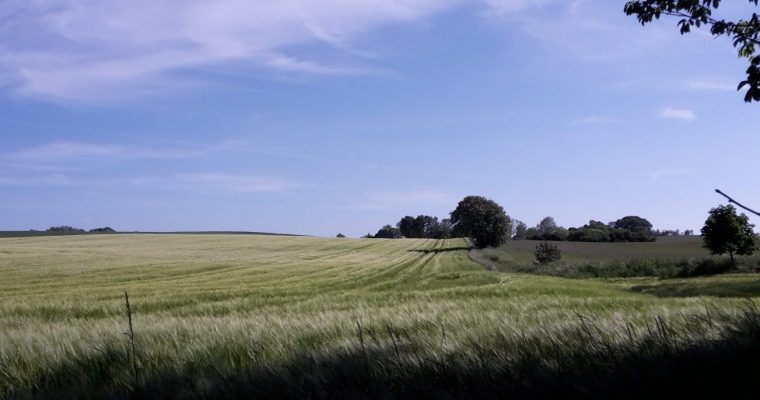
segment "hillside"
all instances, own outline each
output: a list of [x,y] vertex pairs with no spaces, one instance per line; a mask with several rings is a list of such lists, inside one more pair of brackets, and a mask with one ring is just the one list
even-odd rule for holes
[[[240,386],[302,388],[311,383],[293,383],[290,373],[302,374],[300,356],[333,364],[359,348],[358,357],[381,367],[405,365],[398,374],[381,379],[404,380],[418,373],[435,375],[442,372],[424,372],[428,361],[452,357],[452,365],[477,359],[478,346],[558,335],[567,339],[566,330],[578,323],[580,315],[604,330],[607,340],[628,340],[629,335],[647,335],[648,325],[658,317],[675,331],[688,322],[687,315],[716,318],[716,309],[728,316],[746,307],[744,297],[760,295],[760,288],[754,275],[733,275],[702,279],[661,281],[650,278],[623,280],[578,280],[488,271],[468,258],[468,249],[462,240],[369,240],[271,236],[122,234],[0,239],[0,366],[0,397],[29,393],[75,397],[80,393],[120,393],[133,387],[123,294],[128,288],[134,319],[140,386],[160,397],[175,397],[170,387],[188,381],[188,396],[208,390],[232,390]],[[347,378],[321,376],[320,391]],[[724,325],[704,327],[716,338]],[[261,376],[265,370],[272,381],[262,382],[245,376]],[[678,284],[680,292],[660,288]],[[500,358],[494,363],[512,363],[511,358]],[[295,368],[283,376],[282,368]],[[692,297],[706,294],[723,297]]]

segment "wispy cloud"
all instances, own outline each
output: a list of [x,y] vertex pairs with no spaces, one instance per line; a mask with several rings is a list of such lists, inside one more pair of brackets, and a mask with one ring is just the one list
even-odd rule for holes
[[656,171],[650,174],[650,177],[654,180],[659,180],[660,178],[674,176],[684,175],[688,175],[692,173],[692,170],[688,168],[681,169],[668,169]]
[[181,185],[187,188],[197,188],[209,190],[236,193],[265,193],[280,192],[298,187],[296,183],[272,177],[252,175],[240,175],[224,173],[210,172],[212,173],[181,174],[174,177]]
[[294,45],[323,42],[341,52],[356,37],[381,25],[418,20],[460,4],[464,0],[329,0],[319,1],[299,0],[278,2],[237,0],[202,1],[192,0],[105,2],[94,0],[72,0],[65,2],[11,2],[5,5],[4,28],[0,31],[6,39],[0,54],[0,75],[10,76],[17,93],[50,100],[106,101],[119,97],[167,91],[167,87],[184,84],[173,72],[236,62],[273,69],[318,74],[342,74],[367,73],[371,68],[331,64],[329,60],[305,59],[294,53]]
[[666,107],[659,111],[659,115],[661,118],[678,120],[687,122],[691,122],[697,119],[696,115],[693,110],[682,108],[678,108]]
[[111,156],[122,153],[125,147],[105,144],[81,143],[65,141],[58,141],[22,150],[15,153],[6,154],[6,157],[17,160],[32,161],[48,161],[79,157],[86,157]]
[[362,203],[349,206],[345,208],[376,210],[407,209],[411,207],[428,206],[436,206],[444,204],[449,204],[455,201],[455,197],[448,193],[437,190],[429,189],[423,189],[419,190],[379,191],[367,192]]
[[689,80],[684,82],[682,86],[685,90],[704,91],[737,91],[737,83],[726,80],[702,79],[696,79],[694,80]]
[[572,124],[577,125],[600,125],[615,124],[623,122],[623,120],[619,118],[607,116],[593,115],[595,116],[588,116],[583,118],[579,118],[572,121]]
[[[132,146],[112,144],[79,142],[59,140],[7,153],[0,155],[0,160],[10,160],[20,167],[40,169],[48,168],[41,164],[31,164],[38,163],[53,162],[57,163],[81,159],[97,159],[102,158],[117,159],[133,158],[156,159],[168,159],[185,158],[201,156],[223,145],[209,146],[203,148],[167,147],[160,148]],[[22,162],[27,164],[18,164]]]

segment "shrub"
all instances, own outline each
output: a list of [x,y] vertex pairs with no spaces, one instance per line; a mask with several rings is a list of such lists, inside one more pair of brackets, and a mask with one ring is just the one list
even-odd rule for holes
[[542,241],[536,246],[535,253],[535,258],[538,263],[544,265],[561,259],[561,253],[557,245],[552,243],[548,241]]

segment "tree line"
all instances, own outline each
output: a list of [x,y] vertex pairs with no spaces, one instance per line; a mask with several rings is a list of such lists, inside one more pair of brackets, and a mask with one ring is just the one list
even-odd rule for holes
[[477,247],[497,246],[509,239],[547,240],[552,241],[609,242],[642,242],[655,241],[657,236],[679,234],[681,231],[657,231],[652,229],[652,224],[644,218],[637,216],[627,216],[608,223],[592,220],[580,227],[566,228],[558,225],[552,217],[545,217],[534,227],[528,227],[524,222],[510,218],[499,204],[481,196],[467,196],[457,205],[456,209],[449,213],[449,218],[440,219],[431,215],[405,216],[394,225],[386,224],[374,234],[368,233],[364,238],[382,238],[386,239],[413,238],[439,239],[469,237],[473,239]]
[[394,226],[388,224],[380,228],[375,235],[367,234],[364,238],[383,238],[387,239],[408,238],[418,238],[439,239],[468,237],[472,239],[474,246],[481,248],[491,246],[495,247],[504,243],[512,229],[512,221],[501,206],[494,201],[481,196],[468,196],[459,202],[455,210],[449,213],[450,218],[439,219],[430,215],[405,216]]
[[83,229],[70,226],[63,225],[61,226],[54,226],[47,229],[47,232],[68,233],[83,233],[87,232],[92,233],[114,233],[116,232],[113,228],[109,227],[105,227],[90,229],[88,232]]
[[517,239],[563,241],[594,242],[654,242],[661,231],[654,231],[651,224],[647,219],[637,216],[626,216],[615,221],[607,223],[591,220],[583,226],[567,228],[557,225],[553,217],[547,216],[534,227],[528,228],[522,221],[516,221],[515,229],[513,237]]

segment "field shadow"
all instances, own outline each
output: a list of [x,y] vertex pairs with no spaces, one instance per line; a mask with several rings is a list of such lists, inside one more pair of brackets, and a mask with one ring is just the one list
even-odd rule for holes
[[756,379],[756,364],[760,354],[760,322],[755,309],[749,309],[744,318],[734,322],[720,338],[696,341],[687,345],[676,345],[669,327],[659,320],[658,327],[635,339],[610,340],[596,334],[597,327],[585,325],[553,337],[519,338],[469,343],[464,352],[441,354],[426,352],[425,346],[397,334],[392,345],[360,345],[330,352],[304,353],[280,364],[274,363],[258,367],[229,368],[209,353],[193,361],[191,366],[141,372],[138,387],[132,386],[128,358],[120,355],[126,349],[116,349],[100,357],[81,360],[67,360],[61,376],[43,377],[36,385],[37,393],[19,393],[19,398],[188,399],[202,398],[247,399],[485,399],[501,398],[522,399],[634,399],[648,398],[671,399],[755,398],[760,391],[760,380]]
[[469,251],[472,248],[464,246],[459,246],[461,247],[452,247],[440,249],[417,249],[407,250],[410,252],[417,252],[427,254],[433,253],[458,251],[467,250]]
[[666,282],[634,286],[630,290],[641,293],[648,294],[663,298],[668,297],[694,297],[703,296],[744,298],[749,297],[760,296],[760,279],[756,279],[749,281],[729,281],[707,282],[696,280],[692,282]]

